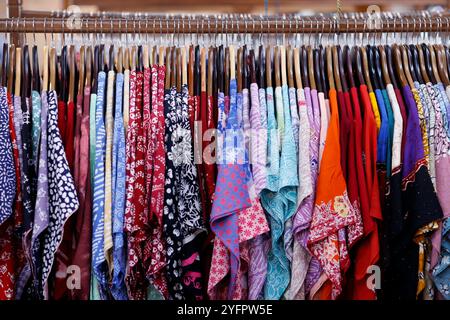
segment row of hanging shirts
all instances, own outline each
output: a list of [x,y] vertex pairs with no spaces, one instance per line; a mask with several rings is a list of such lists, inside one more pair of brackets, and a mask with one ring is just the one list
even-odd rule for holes
[[[4,45],[1,58],[2,170],[2,212],[0,221],[2,284],[1,299],[303,299],[427,299],[448,298],[449,130],[449,49],[430,37],[427,44],[401,42],[394,36],[389,43],[358,43],[353,38],[349,46],[327,42],[317,46],[263,45],[176,46],[80,44],[63,46],[60,53],[53,47],[44,46],[43,65],[40,69],[37,47]],[[371,266],[381,267],[381,286],[368,284]]]

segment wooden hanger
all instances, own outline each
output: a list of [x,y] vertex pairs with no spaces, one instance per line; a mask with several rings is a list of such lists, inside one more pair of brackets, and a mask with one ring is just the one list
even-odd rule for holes
[[352,64],[352,59],[350,50],[349,46],[345,45],[343,51],[345,62],[346,67],[346,71],[348,82],[350,86],[350,88],[354,88],[355,87],[355,83],[354,78]]
[[400,88],[399,82],[398,82],[396,74],[394,71],[394,66],[395,64],[393,60],[393,56],[392,51],[390,46],[386,45],[384,48],[387,60],[387,65],[390,79],[392,84],[395,89]]
[[80,48],[79,57],[79,68],[78,87],[78,91],[79,95],[80,93],[82,94],[84,90],[85,76],[85,48],[83,44]]
[[22,55],[22,49],[19,47],[17,47],[16,50],[16,56],[15,74],[15,88],[14,93],[16,96],[20,96],[21,94],[21,75]]
[[307,88],[311,88],[309,85],[308,66],[308,51],[307,51],[305,46],[302,46],[302,48],[300,54],[300,68],[302,79],[302,84]]
[[258,82],[258,87],[261,88],[265,89],[266,87],[266,54],[265,56],[266,51],[263,45],[260,45],[258,51],[258,78],[257,76]]
[[189,94],[190,96],[194,96],[194,80],[195,82],[194,76],[195,58],[194,47],[195,46],[191,45],[189,47],[189,53],[188,72],[188,88]]
[[358,47],[354,46],[351,50],[353,58],[354,65],[356,69],[356,74],[358,79],[359,85],[365,85],[364,73],[363,69],[363,65],[362,61],[361,52]]
[[401,86],[404,87],[407,85],[407,80],[404,71],[401,54],[399,49],[398,46],[394,44],[392,47],[392,51],[398,76],[400,83]]
[[242,63],[242,48],[239,48],[237,51],[237,88],[238,92],[242,92],[243,86],[243,82]]
[[35,91],[40,92],[41,86],[41,81],[39,64],[38,53],[38,48],[35,44],[32,49],[32,66],[33,70],[32,75],[32,89]]
[[372,50],[374,54],[375,68],[375,70],[376,76],[381,89],[385,89],[385,85],[384,80],[382,74],[382,69],[381,64],[380,53],[377,47],[373,45]]
[[265,61],[265,68],[266,76],[267,88],[273,87],[272,86],[272,65],[271,54],[271,50],[270,46],[267,46],[266,50]]
[[137,60],[136,67],[137,71],[142,72],[143,72],[144,68],[143,50],[143,46],[141,45],[140,44],[137,48]]
[[314,67],[314,77],[316,81],[314,82],[316,83],[318,92],[324,92],[324,88],[322,86],[322,79],[320,67],[320,62],[319,53],[318,49],[313,49],[312,51],[313,55]]
[[74,97],[75,93],[75,78],[76,74],[74,46],[72,44],[69,48],[69,81],[68,100],[66,101],[75,101]]
[[150,60],[149,47],[146,43],[143,47],[143,65],[145,69],[148,69],[150,65]]
[[181,50],[181,58],[182,68],[181,66],[182,72],[182,85],[187,85],[188,83],[188,77],[187,64],[187,60],[186,47],[182,47]]
[[165,83],[165,89],[167,90],[171,88],[171,48],[169,47],[167,47],[165,56],[166,60],[165,67],[166,65]]
[[[320,67],[321,81],[325,99],[328,99],[329,87],[329,82],[327,81],[328,75],[327,71],[326,73],[327,67],[327,61],[326,50],[321,44],[319,47],[319,59]],[[329,63],[332,63],[331,59]]]
[[279,50],[280,52],[280,48],[279,46],[275,46],[274,49],[274,64],[275,82],[275,87],[280,87],[281,85],[280,63],[280,55]]
[[410,51],[408,46],[406,45],[402,45],[400,48],[403,57],[403,55],[406,55],[407,56],[408,64],[403,67],[410,69],[409,70],[409,72],[413,81],[413,83],[417,81],[416,71],[415,70],[411,52]]
[[13,90],[14,81],[14,77],[15,59],[15,55],[16,49],[15,51],[15,47],[12,43],[9,48],[9,58],[8,71],[7,88],[7,92],[11,93],[12,94],[13,93],[12,88]]
[[243,88],[249,88],[249,73],[248,56],[248,52],[247,47],[245,44],[242,48],[242,75],[243,79],[242,80],[242,84]]
[[408,60],[408,56],[404,46],[399,46],[399,47],[403,61],[403,70],[404,70],[407,82],[412,89],[414,86],[414,80],[411,74],[409,61]]
[[446,46],[444,46],[445,55],[447,63],[447,71],[450,76],[450,49]]
[[170,59],[171,67],[171,76],[170,74],[171,83],[170,81],[171,87],[177,87],[177,78],[176,80],[177,72],[177,57],[175,45],[170,48],[171,52],[171,61]]
[[391,81],[390,76],[388,70],[388,63],[386,55],[384,48],[384,46],[380,45],[378,48],[380,53],[381,61],[382,73],[384,80],[386,84],[391,84]]
[[297,89],[301,89],[303,88],[301,76],[300,59],[300,52],[299,48],[294,48],[293,58],[294,60],[295,79],[296,83],[296,87]]
[[406,52],[407,54],[410,67],[410,72],[412,77],[415,82],[420,82],[420,68],[416,68],[417,65],[416,65],[414,57],[415,55],[414,50],[410,47],[415,48],[415,46],[413,45],[407,46],[409,45],[405,45]]
[[435,83],[442,83],[441,79],[440,78],[438,67],[436,59],[435,51],[433,46],[431,45],[427,45],[428,49],[430,52],[431,62],[433,74],[435,79]]
[[308,73],[309,77],[310,85],[311,90],[316,89],[316,83],[314,75],[314,63],[313,52],[311,46],[309,46],[307,47],[308,59]]
[[26,97],[30,97],[31,95],[31,72],[30,59],[29,54],[28,45],[23,46],[22,68],[22,73],[21,90],[22,100],[25,101]]
[[285,46],[280,46],[280,51],[279,51],[281,63],[280,65],[281,71],[281,77],[283,87],[288,85],[287,75],[286,56],[286,50]]
[[136,46],[132,46],[130,53],[130,70],[134,71],[136,70],[136,66],[137,62],[136,61],[137,48]]
[[331,48],[333,64],[332,62],[328,63],[328,68],[332,67],[333,74],[337,91],[342,92],[343,88],[341,82],[341,80],[339,66],[338,49],[336,45]]
[[201,64],[200,47],[197,45],[194,49],[195,58],[194,61],[194,93],[195,97],[200,95],[201,87]]
[[158,63],[159,66],[164,66],[165,56],[165,54],[166,50],[164,46],[160,46],[159,48]]
[[48,46],[44,46],[43,51],[43,73],[42,90],[46,92],[47,90],[48,92],[49,80],[49,50]]
[[293,57],[293,50],[291,46],[289,45],[287,48],[286,56],[287,60],[287,68],[288,84],[289,88],[295,88],[294,77]]
[[213,86],[214,80],[213,82],[214,76],[214,72],[215,58],[214,49],[211,45],[208,52],[208,66],[207,85],[207,95],[209,96],[213,96]]
[[92,88],[92,92],[97,92],[98,82],[98,75],[99,69],[98,65],[99,55],[99,46],[96,45],[94,48],[93,63],[93,71]]
[[90,46],[88,46],[85,52],[85,78],[85,86],[91,86],[92,70],[92,47]]
[[418,82],[422,84],[424,84],[425,83],[423,78],[422,69],[420,65],[419,54],[417,46],[416,46],[412,44],[409,47],[412,57],[413,64]]
[[126,47],[124,51],[123,60],[123,64],[124,70],[130,70],[130,51],[128,47]]
[[428,75],[429,79],[432,84],[435,84],[436,82],[435,76],[434,75],[433,68],[431,60],[430,51],[427,45],[426,44],[422,44],[421,46],[425,63],[425,68]]
[[327,46],[326,48],[327,64],[327,71],[328,83],[330,90],[334,90],[335,88],[335,83],[333,73],[333,55],[331,46]]
[[253,49],[251,49],[248,56],[247,60],[247,64],[249,67],[249,73],[250,83],[256,83],[256,66],[255,57],[255,53]]
[[219,48],[217,57],[216,61],[217,63],[217,67],[218,91],[224,93],[225,93],[225,89],[224,78],[225,77],[224,72],[225,63],[224,58],[224,49],[223,45],[220,45]]
[[236,78],[235,73],[236,67],[235,54],[235,50],[233,45],[230,45],[229,47],[229,51],[230,69],[230,79],[234,79]]
[[359,48],[359,49],[361,56],[362,64],[363,68],[363,72],[366,84],[367,84],[368,91],[369,93],[371,92],[373,93],[372,81],[371,80],[369,72],[369,68],[367,55],[366,48],[363,46]]
[[437,64],[439,72],[442,82],[445,87],[449,85],[450,85],[450,82],[447,67],[447,62],[445,53],[443,45],[435,45],[435,51],[437,58]]
[[4,88],[4,79],[6,75],[5,60],[5,58],[7,55],[6,51],[7,53],[8,48],[6,43],[4,43],[1,51],[1,55],[0,74],[0,83]]
[[429,77],[427,69],[425,65],[426,64],[425,59],[421,45],[417,44],[419,45],[416,45],[417,50],[420,64],[421,75],[422,75],[424,82],[424,84],[431,82]]
[[345,62],[343,49],[338,45],[337,47],[338,65],[342,89],[343,92],[348,92],[349,90],[349,86],[348,81],[344,67],[345,67]]
[[123,47],[119,47],[116,60],[116,67],[117,73],[122,73],[124,72],[123,65]]
[[228,96],[230,91],[229,92],[230,78],[230,51],[229,47],[226,47],[225,49],[225,53],[224,62],[225,60],[224,69],[224,79],[225,81],[224,85],[225,95]]
[[[61,51],[60,60],[60,80],[62,81],[57,81],[56,83],[55,90],[57,90],[58,96],[59,99],[65,102],[67,102],[68,94],[68,79],[67,75],[69,67],[68,66],[68,60],[67,47],[68,46],[64,45]],[[56,71],[55,76],[57,80],[58,78],[58,68],[56,67]],[[58,59],[56,56],[56,61],[58,61]]]
[[175,49],[176,55],[176,76],[177,80],[176,81],[177,91],[180,92],[181,92],[182,82],[182,66],[181,47],[180,49],[179,47]]

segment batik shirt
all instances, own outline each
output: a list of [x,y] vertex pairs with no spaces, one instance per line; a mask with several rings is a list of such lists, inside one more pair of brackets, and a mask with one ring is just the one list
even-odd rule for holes
[[49,215],[49,223],[44,235],[43,256],[41,285],[44,289],[44,296],[47,296],[47,280],[52,268],[54,256],[62,239],[64,225],[68,218],[78,209],[79,205],[74,182],[71,175],[58,127],[57,111],[57,99],[55,91],[49,91],[48,96],[48,148],[47,152],[48,156]]

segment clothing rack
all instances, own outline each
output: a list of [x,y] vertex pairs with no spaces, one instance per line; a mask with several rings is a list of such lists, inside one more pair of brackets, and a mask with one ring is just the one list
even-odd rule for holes
[[372,33],[395,32],[450,32],[450,17],[447,13],[442,15],[431,15],[427,17],[401,16],[384,17],[380,15],[376,28],[371,27],[370,18],[357,16],[353,17],[335,17],[313,16],[308,17],[286,16],[266,16],[266,17],[247,15],[243,19],[239,16],[154,16],[133,16],[124,18],[87,16],[75,17],[77,23],[68,23],[68,18],[8,18],[0,19],[0,32],[23,33],[148,33],[170,34],[174,33],[215,34],[219,33],[224,34],[243,33],[252,34],[271,33],[275,34],[318,33],[355,33],[368,32]]

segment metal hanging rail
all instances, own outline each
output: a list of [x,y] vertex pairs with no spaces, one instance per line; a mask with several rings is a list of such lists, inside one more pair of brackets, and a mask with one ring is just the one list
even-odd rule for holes
[[377,18],[369,17],[356,14],[351,18],[346,15],[337,19],[325,16],[280,16],[228,15],[208,16],[204,15],[196,16],[134,15],[124,17],[84,16],[71,16],[67,18],[12,18],[0,19],[0,32],[25,33],[137,33],[180,34],[219,34],[242,33],[254,34],[269,33],[275,34],[310,33],[351,33],[374,32],[378,33],[385,32],[450,32],[450,14],[446,12],[440,15],[420,16],[396,16],[386,17],[382,15]]

